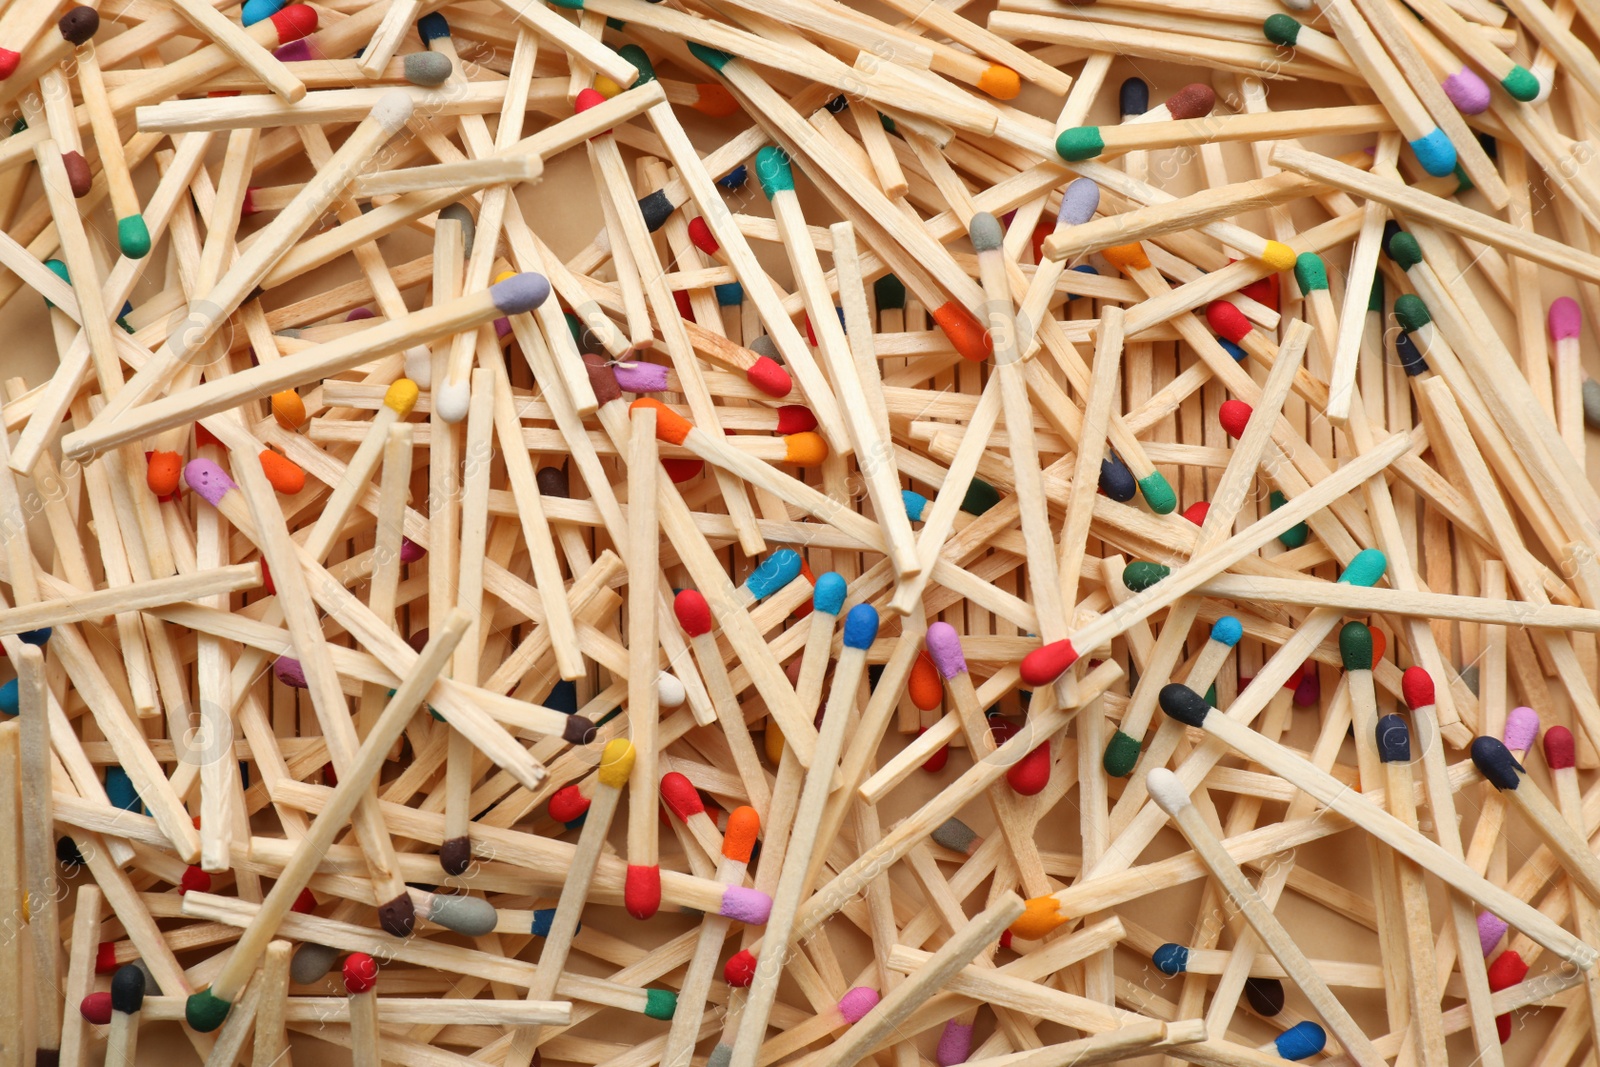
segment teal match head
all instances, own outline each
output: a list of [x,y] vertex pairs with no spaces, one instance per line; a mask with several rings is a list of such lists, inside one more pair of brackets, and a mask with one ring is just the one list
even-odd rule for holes
[[1329,289],[1329,285],[1325,266],[1320,256],[1307,252],[1299,255],[1296,260],[1294,271],[1296,281],[1303,295],[1313,291]]
[[1137,482],[1146,503],[1154,513],[1161,515],[1170,514],[1177,506],[1177,496],[1169,482],[1160,472],[1155,470]]
[[134,214],[118,220],[117,224],[119,248],[123,256],[132,259],[140,259],[147,255],[151,248],[151,235],[141,214]]
[[1136,593],[1142,592],[1158,583],[1170,574],[1170,568],[1158,563],[1147,561],[1133,561],[1125,566],[1122,576],[1123,583],[1132,591]]
[[751,573],[744,583],[745,587],[758,601],[782,589],[800,574],[803,562],[798,552],[785,548],[774,551]]
[[645,1013],[648,1017],[659,1020],[671,1020],[674,1014],[677,1002],[677,996],[673,991],[662,989],[650,988],[645,990],[646,994],[646,1000]]
[[1402,269],[1408,271],[1423,259],[1420,247],[1414,236],[1402,230],[1394,233],[1388,240],[1387,249],[1389,255]]
[[1059,134],[1055,144],[1058,155],[1069,163],[1093,159],[1104,153],[1105,146],[1098,127],[1085,126],[1068,129]]
[[231,1010],[231,1003],[216,996],[209,989],[191,994],[187,999],[185,1007],[185,1017],[189,1026],[198,1032],[207,1033],[214,1031],[222,1025]]
[[1137,762],[1142,746],[1141,741],[1117,729],[1107,744],[1103,759],[1103,766],[1107,774],[1116,777],[1124,777],[1131,773]]
[[756,154],[756,173],[762,189],[770,201],[779,191],[794,191],[793,175],[789,159],[786,153],[782,150],[773,146],[763,146]]
[[1395,315],[1401,326],[1406,332],[1415,332],[1431,323],[1431,316],[1422,300],[1414,294],[1403,294],[1396,299],[1394,306]]
[[1517,64],[1506,77],[1501,80],[1502,87],[1515,99],[1521,102],[1532,102],[1540,95],[1541,85],[1538,78],[1526,68]]
[[1365,549],[1355,555],[1337,580],[1339,583],[1372,588],[1386,573],[1387,561],[1385,554],[1377,549]]
[[818,576],[815,583],[813,595],[813,606],[815,610],[830,615],[837,616],[843,607],[847,592],[847,584],[842,575],[831,571]]
[[690,41],[687,48],[694,56],[713,70],[720,72],[733,57],[728,53],[717,50],[696,42]]
[[991,212],[981,211],[973,215],[969,224],[969,236],[975,252],[982,253],[996,251],[1002,247],[1004,233],[998,220]]
[[1287,14],[1277,13],[1271,15],[1263,22],[1262,29],[1265,36],[1272,43],[1286,47],[1294,46],[1303,27],[1297,20]]
[[927,497],[912,490],[902,490],[902,499],[909,519],[913,522],[921,522],[925,512],[930,503]]
[[1363,623],[1356,621],[1346,623],[1341,629],[1339,636],[1339,646],[1344,669],[1348,671],[1371,671],[1373,663],[1373,641],[1370,629]]
[[1425,171],[1434,176],[1445,176],[1453,173],[1457,163],[1457,154],[1453,144],[1442,130],[1437,127],[1423,137],[1410,142],[1413,151]]

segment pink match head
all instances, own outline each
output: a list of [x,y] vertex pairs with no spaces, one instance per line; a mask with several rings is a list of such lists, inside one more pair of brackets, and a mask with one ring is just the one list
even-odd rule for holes
[[1232,438],[1237,439],[1242,437],[1253,411],[1252,407],[1246,402],[1236,399],[1228,399],[1219,408],[1219,421],[1227,434]]
[[1582,312],[1576,301],[1564,296],[1552,302],[1549,309],[1547,322],[1550,335],[1553,340],[1559,341],[1578,337],[1582,327]]
[[935,1060],[942,1067],[953,1067],[966,1062],[970,1055],[974,1026],[951,1020],[946,1023],[937,1046]]
[[1409,708],[1414,711],[1420,708],[1435,704],[1435,687],[1430,674],[1421,666],[1412,666],[1405,671],[1402,678],[1402,694]]
[[678,772],[670,772],[663,776],[660,785],[661,795],[668,806],[680,820],[687,821],[691,815],[704,814],[705,808],[698,791],[686,776]]
[[1547,764],[1551,770],[1565,770],[1575,766],[1575,740],[1573,734],[1565,726],[1555,725],[1545,732],[1543,746]]
[[688,234],[693,244],[702,252],[708,255],[713,255],[719,250],[720,246],[703,217],[697,216],[688,223]]
[[407,537],[403,537],[400,548],[399,557],[402,563],[413,563],[423,558],[426,554],[425,548]]
[[1226,300],[1216,300],[1206,307],[1206,318],[1213,331],[1227,340],[1238,344],[1253,331],[1248,320],[1237,306]]
[[189,462],[184,469],[184,478],[188,486],[214,507],[219,507],[222,500],[228,492],[237,489],[237,485],[215,462],[205,459],[197,459]]
[[944,622],[936,622],[929,626],[925,636],[926,649],[942,677],[948,680],[967,671],[967,665],[964,658],[960,637],[954,627]]
[[1538,715],[1531,707],[1519,706],[1508,713],[1503,735],[1503,739],[1507,748],[1513,752],[1525,752],[1532,747],[1538,736],[1541,723]]
[[876,990],[864,986],[851,988],[838,1003],[840,1013],[847,1023],[853,1024],[857,1022],[872,1010],[880,1000],[880,995]]
[[1477,927],[1482,953],[1486,957],[1490,954],[1505,934],[1508,928],[1508,924],[1488,911],[1478,913],[1477,920]]
[[648,393],[664,391],[668,383],[668,368],[662,365],[642,361],[618,364],[613,368],[618,386],[624,391],[636,393]]
[[357,952],[347,956],[342,966],[342,973],[347,993],[354,995],[367,992],[374,988],[378,974],[378,967],[375,959],[368,954]]
[[20,64],[21,54],[10,49],[0,48],[0,80],[4,80],[12,75]]
[[697,591],[687,589],[679,592],[674,601],[674,611],[680,625],[689,636],[696,637],[709,632],[712,626],[712,617],[708,603],[703,595]]
[[1194,83],[1184,87],[1167,99],[1165,105],[1175,121],[1202,117],[1210,113],[1215,103],[1216,94],[1211,87],[1200,83]]
[[[766,893],[755,889],[736,885],[729,885],[724,891],[718,914],[748,925],[761,925],[766,923],[771,914],[772,900]],[[748,862],[748,854],[743,861]]]
[[630,864],[627,868],[624,890],[624,901],[627,911],[636,919],[647,920],[655,915],[661,903],[661,874],[659,865],[638,865]]

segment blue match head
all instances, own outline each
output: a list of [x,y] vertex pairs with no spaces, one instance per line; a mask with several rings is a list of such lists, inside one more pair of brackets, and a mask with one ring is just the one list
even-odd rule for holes
[[1500,790],[1516,790],[1520,784],[1520,775],[1524,769],[1501,740],[1490,736],[1481,736],[1474,739],[1470,747],[1470,755],[1475,765],[1484,778]]
[[862,650],[868,649],[876,638],[879,625],[879,616],[877,610],[868,604],[860,604],[851,609],[846,617],[843,634],[844,647]]
[[[534,909],[531,920],[530,931],[536,937],[548,937],[553,924],[556,912],[555,908]],[[581,922],[577,925],[577,930],[581,930]]]
[[285,6],[285,0],[246,0],[241,9],[241,23],[247,27],[271,17]]
[[1133,498],[1137,489],[1137,482],[1130,469],[1115,453],[1109,453],[1103,458],[1098,483],[1099,489],[1109,498],[1120,503],[1125,503]]
[[748,169],[746,165],[741,163],[723,176],[717,179],[716,184],[723,189],[731,191],[741,188],[748,181]]
[[902,490],[902,498],[909,520],[915,522],[922,521],[926,509],[930,502],[926,496],[911,490]]
[[417,22],[417,30],[425,46],[436,40],[450,37],[450,31],[448,23],[444,16],[437,12],[432,12],[420,18]]
[[1303,1021],[1278,1036],[1274,1043],[1279,1055],[1288,1060],[1301,1060],[1317,1054],[1322,1051],[1326,1044],[1326,1033],[1321,1025],[1308,1021]]
[[1176,943],[1165,943],[1157,948],[1152,954],[1152,963],[1164,974],[1170,977],[1185,973],[1189,954],[1189,948]]
[[1142,115],[1149,110],[1149,87],[1145,81],[1137,77],[1125,79],[1121,85],[1119,93],[1119,114],[1124,118]]
[[847,591],[847,584],[842,575],[831,571],[817,577],[813,597],[813,607],[818,611],[837,616],[842,609]]
[[0,713],[10,716],[17,716],[20,711],[20,696],[18,679],[11,679],[0,686]]
[[1217,340],[1221,347],[1237,362],[1243,362],[1247,356],[1246,352],[1238,345],[1224,338],[1219,337]]
[[738,307],[743,303],[744,293],[742,285],[735,281],[714,286],[714,294],[719,307]]
[[1402,331],[1396,335],[1396,352],[1402,367],[1408,377],[1417,376],[1430,369],[1409,332]]
[[745,586],[758,601],[780,590],[801,573],[802,560],[798,553],[791,549],[779,549],[768,556],[745,581]]
[[1230,616],[1223,616],[1214,623],[1210,633],[1210,639],[1226,646],[1233,647],[1242,639],[1243,633],[1242,625],[1237,618]]
[[1379,719],[1375,728],[1375,740],[1380,760],[1385,763],[1405,763],[1410,761],[1411,751],[1409,729],[1404,719],[1396,714],[1388,714]]
[[1446,176],[1454,173],[1457,161],[1457,154],[1454,146],[1444,132],[1437,127],[1423,137],[1410,142],[1412,148],[1419,162],[1427,173],[1434,176]]

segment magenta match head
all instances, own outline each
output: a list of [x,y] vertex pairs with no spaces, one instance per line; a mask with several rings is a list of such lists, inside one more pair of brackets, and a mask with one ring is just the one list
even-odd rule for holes
[[1490,912],[1485,911],[1479,913],[1477,917],[1477,928],[1483,955],[1487,957],[1493,950],[1505,934],[1508,928],[1508,924]]
[[0,80],[4,80],[12,75],[20,64],[21,58],[20,53],[0,47]]
[[1577,338],[1582,327],[1582,312],[1577,302],[1569,297],[1560,297],[1551,303],[1548,314],[1548,327],[1551,338],[1556,341]]
[[876,1006],[880,999],[879,993],[872,988],[863,986],[850,989],[839,1002],[838,1006],[841,1015],[847,1023],[854,1024],[866,1015]]
[[184,469],[184,479],[188,486],[214,507],[219,507],[222,500],[228,492],[237,489],[237,485],[215,462],[205,459],[197,459],[189,462]]
[[951,1020],[946,1023],[937,1046],[935,1059],[939,1067],[953,1067],[966,1062],[970,1055],[974,1026]]
[[1573,734],[1564,726],[1557,725],[1551,727],[1545,734],[1543,746],[1547,765],[1551,770],[1566,770],[1575,766],[1575,740]]
[[1514,752],[1525,752],[1531,748],[1537,739],[1541,725],[1539,716],[1532,708],[1521,706],[1511,710],[1508,714],[1503,733],[1504,742],[1507,748]]
[[618,363],[613,367],[617,382],[622,390],[635,393],[647,393],[665,391],[668,383],[668,370],[665,366],[641,361],[629,363]]
[[402,537],[399,557],[402,563],[413,563],[423,558],[426,554],[425,548],[407,537]]
[[[771,912],[772,900],[766,893],[754,889],[738,886],[729,886],[724,892],[719,911],[720,915],[748,925],[761,925],[767,922]],[[734,960],[730,960],[731,967]]]
[[925,645],[929,655],[943,678],[948,680],[967,671],[959,634],[949,623],[936,622],[930,625],[925,636]]

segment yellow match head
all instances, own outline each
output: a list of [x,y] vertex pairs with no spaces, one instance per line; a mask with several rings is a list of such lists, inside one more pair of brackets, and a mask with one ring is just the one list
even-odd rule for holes
[[1102,250],[1102,256],[1122,273],[1126,274],[1133,270],[1147,269],[1151,266],[1150,261],[1139,241],[1128,244],[1115,246]]
[[1297,255],[1288,245],[1275,241],[1268,241],[1261,256],[1261,260],[1276,271],[1292,270],[1295,266],[1297,261]]
[[635,748],[627,738],[618,738],[609,742],[603,751],[602,758],[598,771],[598,776],[601,784],[613,788],[620,788],[628,782],[636,756]]
[[416,383],[407,378],[399,378],[385,392],[384,404],[402,417],[408,416],[416,405],[420,392]]
[[621,86],[609,77],[602,74],[596,76],[594,83],[594,89],[608,100],[623,91]]

